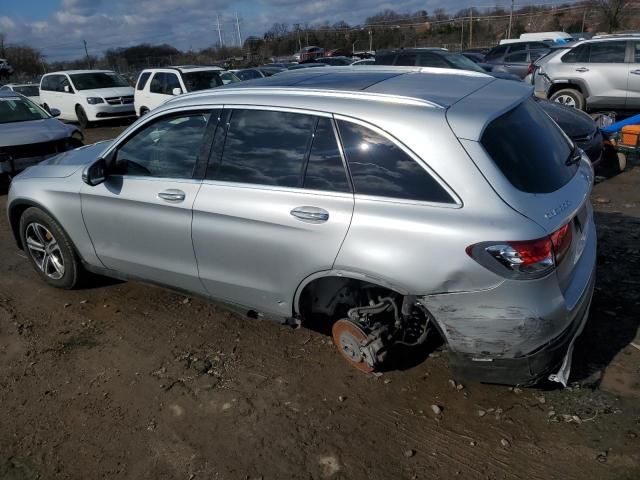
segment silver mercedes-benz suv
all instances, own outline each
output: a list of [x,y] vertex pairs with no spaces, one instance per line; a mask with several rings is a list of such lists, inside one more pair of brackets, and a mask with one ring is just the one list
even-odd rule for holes
[[436,332],[447,342],[451,367],[456,378],[525,385],[547,377],[566,384],[573,344],[586,321],[593,290],[597,238],[589,198],[594,176],[589,162],[533,100],[531,86],[472,72],[398,67],[305,69],[234,86],[177,97],[138,121],[113,141],[89,146],[58,156],[17,176],[11,187],[7,210],[16,239],[43,280],[56,287],[73,288],[87,271],[122,278],[137,278],[240,306],[253,316],[275,318],[297,324],[313,321],[330,328],[339,351],[352,365],[368,372],[380,366],[398,345],[418,346]]

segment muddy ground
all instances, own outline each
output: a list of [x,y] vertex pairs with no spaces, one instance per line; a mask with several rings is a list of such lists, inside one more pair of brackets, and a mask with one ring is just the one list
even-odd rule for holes
[[[241,317],[217,305],[139,283],[97,282],[82,291],[59,291],[42,284],[12,240],[4,214],[0,216],[0,480],[53,479],[393,479],[640,479],[640,241],[640,165],[598,183],[593,194],[599,232],[598,280],[590,321],[576,348],[571,387],[563,390],[520,389],[478,384],[457,385],[451,380],[442,345],[432,344],[423,363],[409,357],[381,376],[367,376],[350,368],[338,356],[328,337],[315,332]],[[87,140],[116,136],[122,126],[90,130]],[[0,210],[5,211],[7,194],[0,193]]]

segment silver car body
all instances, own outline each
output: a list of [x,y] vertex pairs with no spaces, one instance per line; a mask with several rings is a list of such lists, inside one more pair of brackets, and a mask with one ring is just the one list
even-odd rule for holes
[[[75,135],[82,138],[78,129],[74,126],[65,124],[42,110],[43,118],[35,120],[6,123],[0,123],[0,154],[6,154],[12,158],[0,158],[0,174],[18,171],[38,163],[72,147],[66,143]],[[11,90],[0,90],[0,99],[29,98]],[[40,106],[35,105],[32,107],[42,111]]]
[[[402,295],[413,295],[432,313],[455,362],[480,369],[479,377],[490,381],[525,382],[505,374],[500,362],[521,361],[528,372],[532,354],[555,344],[563,357],[584,324],[592,295],[596,252],[596,237],[589,197],[594,174],[584,158],[574,177],[559,190],[545,194],[529,194],[512,187],[479,142],[487,123],[531,97],[532,88],[522,83],[499,80],[481,73],[428,68],[374,67],[302,70],[256,82],[179,96],[139,120],[114,141],[85,147],[22,173],[12,185],[7,206],[14,229],[22,209],[39,204],[63,225],[85,264],[106,273],[136,277],[193,292],[250,309],[270,317],[291,318],[300,314],[300,299],[305,287],[320,278],[353,278],[384,286]],[[245,184],[202,179],[179,180],[143,177],[113,176],[94,188],[82,182],[83,166],[105,156],[145,125],[171,113],[205,108],[282,110],[344,120],[364,125],[394,142],[447,190],[454,202],[443,204],[352,194]],[[584,226],[563,264],[551,274],[530,281],[510,280],[487,269],[464,253],[469,245],[490,240],[527,240],[547,236],[579,214]],[[302,221],[291,214],[298,208],[329,212],[328,221],[322,223]],[[164,201],[158,194],[178,190],[185,194],[183,202]],[[305,89],[305,80],[316,85]]]
[[[631,109],[636,110],[640,108],[640,38],[632,36],[612,36],[578,42],[570,49],[562,49],[553,52],[536,63],[537,69],[534,74],[535,95],[544,98],[551,98],[554,93],[562,89],[570,88],[580,91],[585,98],[587,108],[616,109]],[[614,43],[627,45],[623,61],[617,62],[604,61],[600,62],[591,62],[589,57],[568,61],[570,55],[581,49],[586,48],[591,45],[610,45]]]

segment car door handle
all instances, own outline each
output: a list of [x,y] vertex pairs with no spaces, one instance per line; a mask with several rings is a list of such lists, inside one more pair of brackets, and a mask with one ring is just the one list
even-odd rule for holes
[[629,72],[632,74],[639,75],[640,75],[640,70],[633,70]]
[[183,191],[176,189],[169,189],[162,192],[158,193],[158,197],[164,200],[171,202],[180,202],[185,200],[185,194]]
[[575,71],[580,72],[588,72],[589,70],[588,68],[584,67],[578,67],[580,68],[576,68]]
[[321,208],[309,206],[302,206],[293,209],[290,213],[293,216],[302,221],[312,223],[323,223],[329,220],[329,212]]

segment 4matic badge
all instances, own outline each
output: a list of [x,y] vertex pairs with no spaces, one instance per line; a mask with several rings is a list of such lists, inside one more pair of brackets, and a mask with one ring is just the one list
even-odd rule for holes
[[567,200],[564,202],[559,206],[545,213],[545,218],[547,219],[551,219],[565,211],[571,206],[571,201]]

